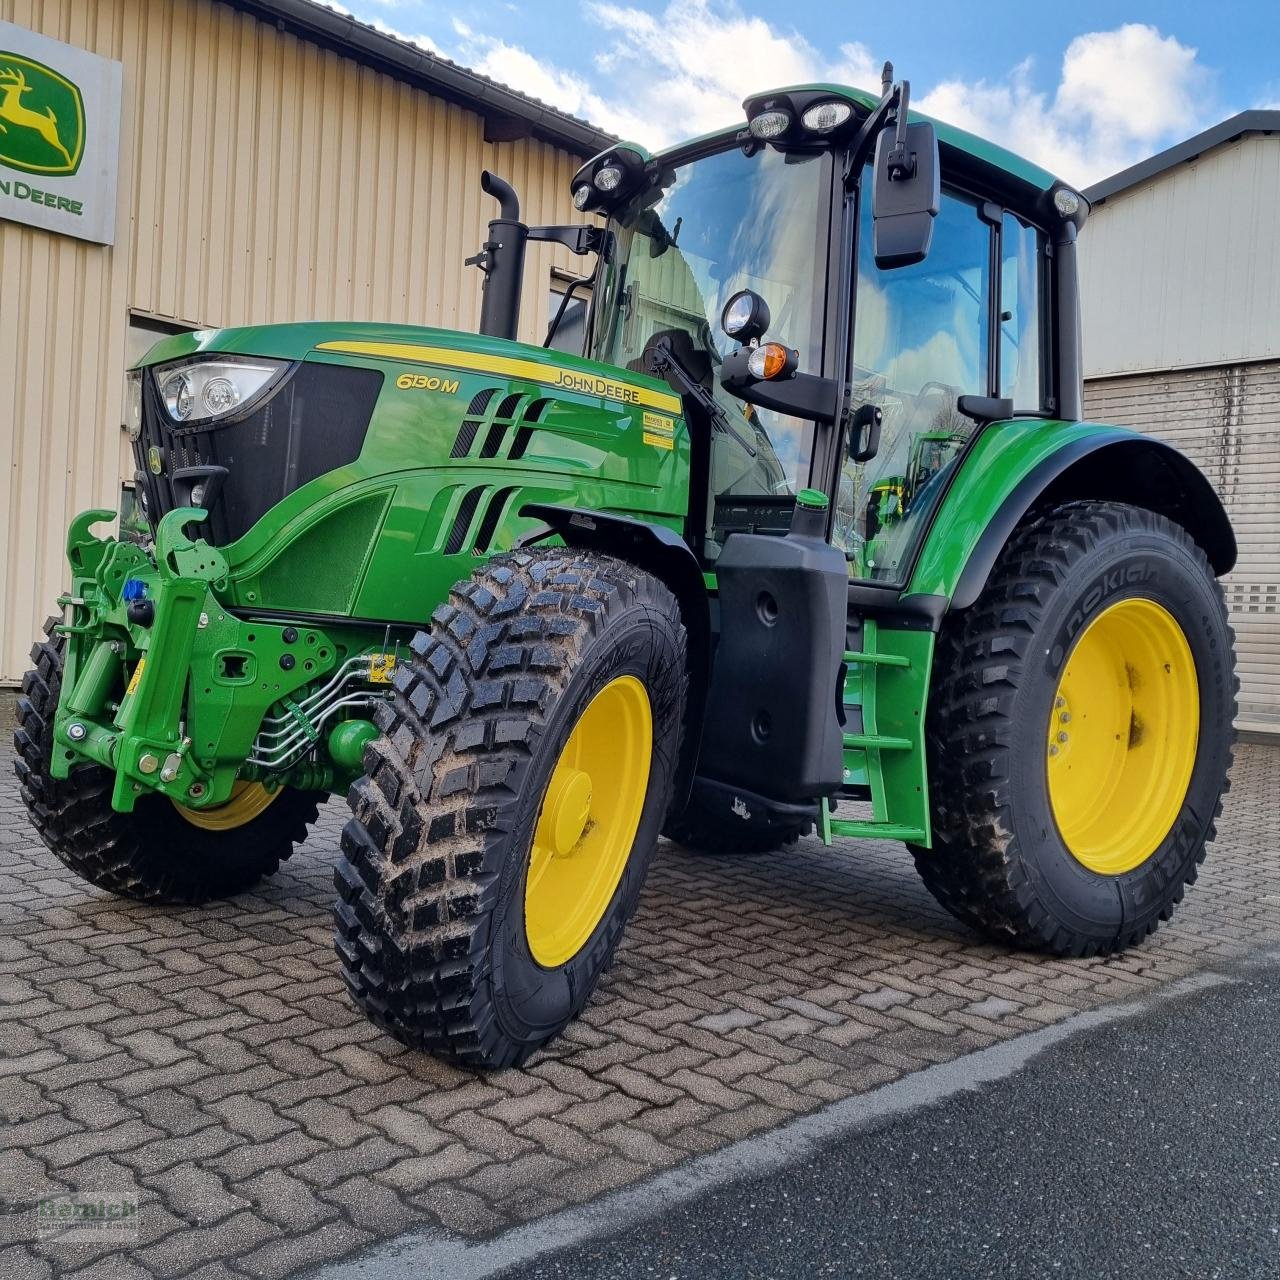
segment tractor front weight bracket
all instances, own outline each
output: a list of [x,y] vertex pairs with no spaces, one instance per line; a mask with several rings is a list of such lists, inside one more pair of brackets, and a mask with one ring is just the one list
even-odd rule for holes
[[[154,558],[132,543],[92,537],[89,527],[112,517],[111,512],[87,511],[73,520],[67,544],[74,589],[62,599],[65,620],[58,628],[66,643],[62,688],[54,728],[53,776],[66,777],[77,761],[93,761],[113,770],[112,808],[122,813],[132,810],[139,796],[155,790],[193,810],[225,803],[243,771],[266,713],[274,705],[290,706],[301,688],[334,673],[341,651],[328,634],[316,628],[241,621],[222,604],[217,593],[227,585],[230,569],[224,553],[185,530],[207,519],[206,511],[185,507],[166,514],[156,529]],[[310,766],[307,781],[328,783],[334,770]],[[286,771],[249,770],[279,783]],[[320,732],[307,720],[306,742],[315,743]]]

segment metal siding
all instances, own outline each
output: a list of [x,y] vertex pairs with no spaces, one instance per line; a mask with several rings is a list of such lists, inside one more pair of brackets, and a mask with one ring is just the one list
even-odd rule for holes
[[[0,220],[0,440],[10,464],[0,472],[0,682],[20,678],[33,636],[64,582],[63,539],[69,516],[86,506],[116,506],[119,480],[133,469],[119,423],[128,313],[132,309],[203,326],[337,317],[474,328],[479,317],[480,276],[462,260],[477,250],[493,205],[479,192],[479,171],[488,166],[516,183],[529,221],[579,222],[567,192],[580,158],[535,140],[486,145],[481,117],[209,0],[0,0],[0,18],[124,62],[116,247],[107,249]],[[558,247],[530,245],[521,337],[540,342],[548,320],[547,285],[552,263],[573,269],[577,261]]]
[[1088,376],[1280,358],[1280,248],[1274,235],[1275,210],[1280,202],[1280,136],[1248,136],[1109,199],[1092,212],[1081,236],[1080,255],[1085,371]]
[[1240,548],[1237,566],[1223,581],[1236,633],[1240,680],[1240,724],[1280,731],[1280,507],[1275,498],[1280,489],[1280,362],[1276,362],[1101,379],[1085,383],[1086,415],[1094,420],[1132,426],[1175,445],[1203,470],[1228,509]]

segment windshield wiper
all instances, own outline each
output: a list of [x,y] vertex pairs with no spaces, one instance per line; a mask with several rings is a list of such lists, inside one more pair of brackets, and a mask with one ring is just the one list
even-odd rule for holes
[[734,426],[725,410],[701,381],[696,378],[678,358],[670,338],[664,335],[656,340],[644,355],[648,371],[660,377],[673,379],[684,393],[688,394],[704,410],[713,426],[731,437],[752,458],[758,457],[758,451]]

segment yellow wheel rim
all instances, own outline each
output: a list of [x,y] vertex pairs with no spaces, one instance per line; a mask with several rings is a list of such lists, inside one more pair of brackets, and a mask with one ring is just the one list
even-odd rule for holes
[[1070,650],[1048,719],[1047,768],[1050,802],[1058,830],[1073,856],[1092,871],[1106,875],[1120,875],[1137,867],[1155,852],[1171,829],[1184,803],[1198,749],[1199,695],[1195,662],[1185,635],[1173,615],[1152,600],[1134,598],[1110,606],[1091,621]]
[[651,706],[644,685],[633,676],[620,676],[603,686],[586,707],[565,745],[549,781],[535,829],[525,889],[525,928],[531,954],[540,965],[550,968],[565,964],[587,942],[608,909],[632,851],[648,787],[653,735]]
[[209,809],[199,810],[188,808],[174,802],[175,809],[186,821],[199,828],[211,831],[225,831],[243,826],[261,814],[282,792],[283,787],[270,792],[259,782],[237,781],[233,786],[230,798],[223,804]]

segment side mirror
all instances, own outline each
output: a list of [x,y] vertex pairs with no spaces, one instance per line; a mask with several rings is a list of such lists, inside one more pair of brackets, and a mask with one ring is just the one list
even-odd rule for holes
[[934,220],[940,209],[940,184],[938,143],[932,123],[914,123],[906,126],[901,142],[895,129],[886,129],[878,136],[875,155],[873,196],[874,256],[878,268],[889,269],[911,265],[924,260],[930,249]]

